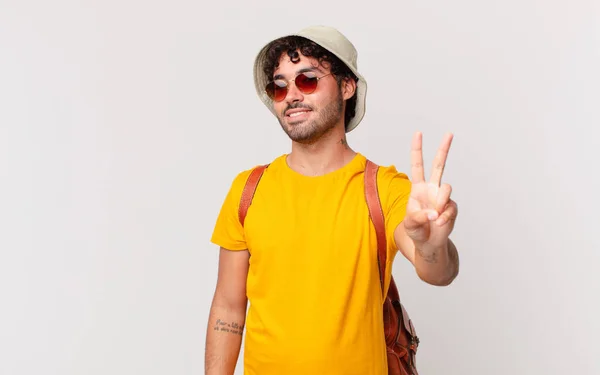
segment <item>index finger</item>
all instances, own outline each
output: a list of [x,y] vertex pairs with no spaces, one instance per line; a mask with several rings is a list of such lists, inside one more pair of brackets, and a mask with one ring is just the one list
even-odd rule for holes
[[447,158],[452,141],[453,137],[453,133],[449,133],[445,135],[445,136],[437,152],[433,162],[433,169],[432,169],[430,182],[440,186],[441,182],[442,175],[445,168]]
[[425,177],[424,176],[423,160],[422,149],[422,132],[416,132],[413,137],[411,147],[411,171],[412,179],[413,183],[419,183],[424,182]]

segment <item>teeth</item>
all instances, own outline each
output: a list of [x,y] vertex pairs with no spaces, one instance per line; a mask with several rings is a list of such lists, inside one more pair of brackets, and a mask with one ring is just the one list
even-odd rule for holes
[[303,112],[296,112],[289,115],[291,117],[295,117],[300,115],[304,113],[306,113],[306,111],[301,111]]

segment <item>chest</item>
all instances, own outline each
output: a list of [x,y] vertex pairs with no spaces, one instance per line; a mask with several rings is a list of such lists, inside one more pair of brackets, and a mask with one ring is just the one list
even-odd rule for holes
[[350,268],[361,262],[369,262],[376,259],[375,237],[365,198],[363,181],[359,179],[344,182],[310,186],[301,186],[265,183],[257,189],[248,213],[244,230],[248,247],[251,254],[253,264],[287,268],[302,265],[306,267],[323,267],[327,264],[345,265]]

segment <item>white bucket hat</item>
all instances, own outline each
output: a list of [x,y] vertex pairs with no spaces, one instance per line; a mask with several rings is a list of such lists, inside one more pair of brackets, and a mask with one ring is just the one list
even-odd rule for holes
[[[290,34],[286,36],[300,36],[308,39],[316,43],[335,55],[358,77],[356,92],[356,102],[355,115],[350,121],[346,127],[346,132],[349,132],[357,126],[364,117],[365,111],[367,84],[363,76],[358,73],[357,66],[357,52],[354,46],[344,35],[334,28],[326,26],[312,26],[302,30],[295,34]],[[256,57],[254,65],[254,82],[257,93],[262,101],[273,114],[277,115],[274,110],[272,101],[265,92],[265,86],[272,78],[266,76],[263,70],[264,63],[270,43],[267,43],[260,51]]]

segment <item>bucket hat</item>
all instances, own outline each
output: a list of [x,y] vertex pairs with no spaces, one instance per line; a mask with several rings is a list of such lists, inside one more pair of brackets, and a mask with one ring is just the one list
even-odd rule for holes
[[[356,102],[355,115],[346,126],[346,132],[350,132],[360,123],[364,116],[365,112],[367,84],[363,76],[358,72],[357,63],[357,51],[353,44],[339,31],[333,27],[317,25],[305,28],[294,34],[290,34],[281,37],[294,36],[300,36],[309,39],[324,48],[337,57],[358,77],[356,92]],[[265,91],[265,87],[271,78],[266,76],[263,70],[265,60],[269,47],[272,42],[268,42],[260,51],[255,58],[254,67],[254,81],[257,94],[262,101],[273,114],[277,115],[273,107],[273,102],[268,96]]]

